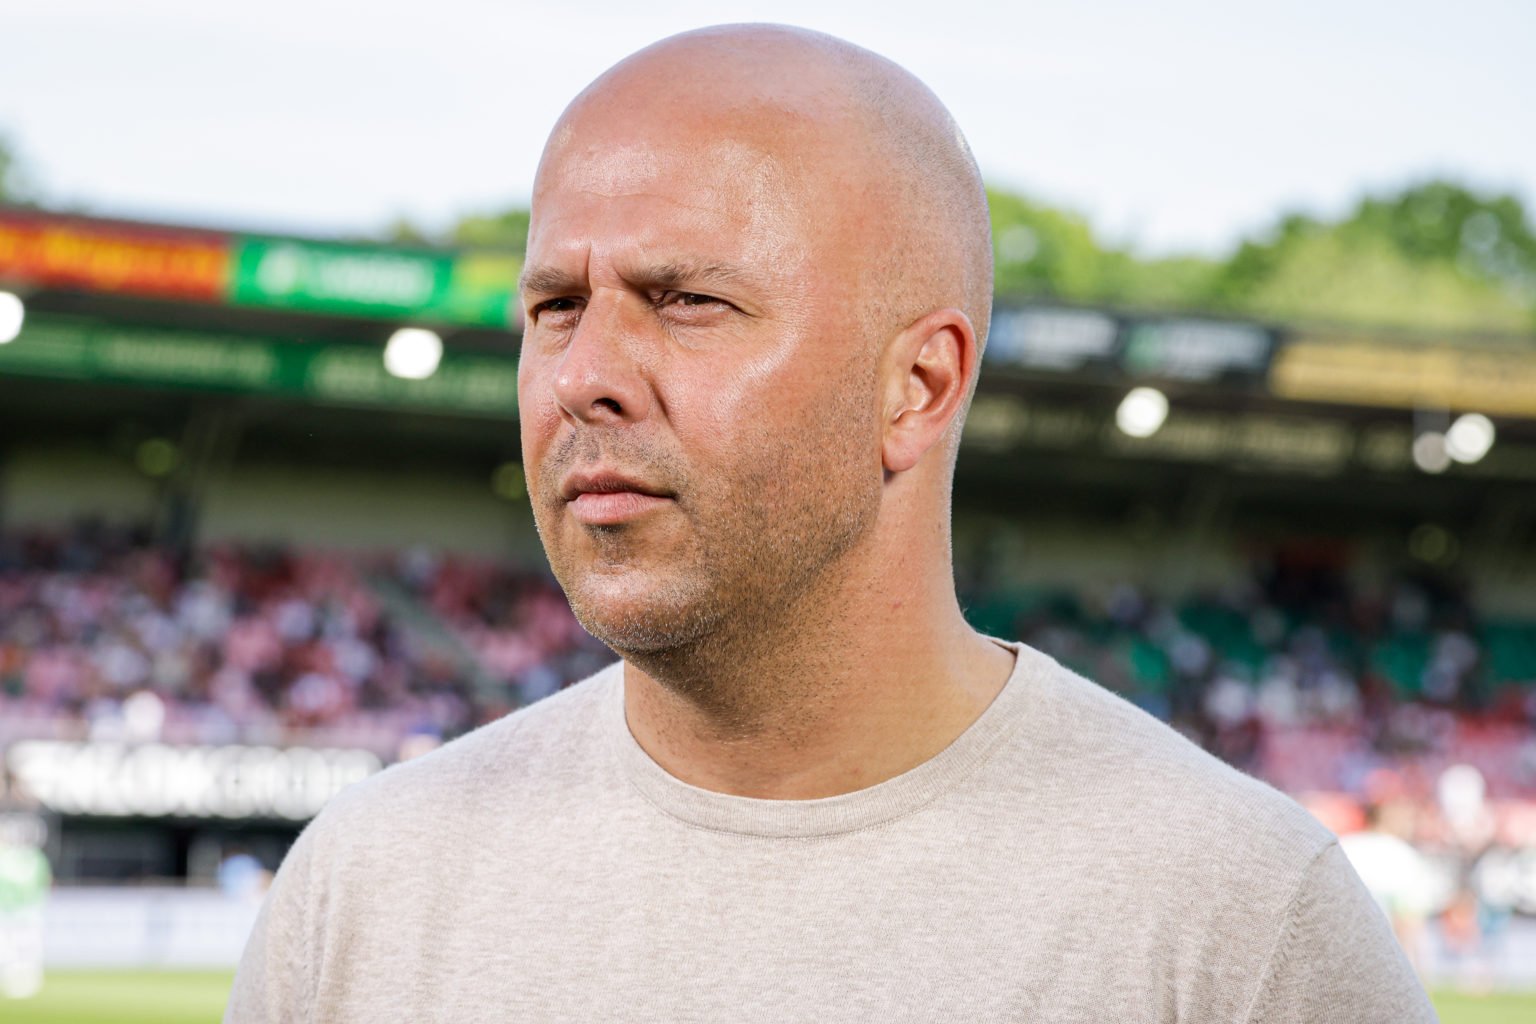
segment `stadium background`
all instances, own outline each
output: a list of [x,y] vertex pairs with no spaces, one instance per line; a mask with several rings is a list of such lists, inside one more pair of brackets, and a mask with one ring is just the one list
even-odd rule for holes
[[[516,207],[468,217],[438,233],[401,222],[370,237],[305,237],[209,224],[130,221],[51,209],[18,184],[0,147],[0,917],[0,943],[21,963],[35,934],[48,972],[37,996],[0,1007],[40,1019],[205,1019],[216,1009],[267,878],[304,822],[338,787],[582,678],[609,656],[574,623],[545,569],[526,503],[517,443],[515,285],[527,215]],[[1536,989],[1536,230],[1520,199],[1447,180],[1424,180],[1369,196],[1336,217],[1284,216],[1222,258],[1144,258],[1102,242],[1077,215],[1002,189],[992,196],[1000,297],[955,485],[957,573],[969,617],[988,632],[1027,640],[1170,722],[1215,754],[1293,794],[1344,836],[1449,1020],[1516,1019],[1531,1003],[1483,994]],[[55,881],[40,916],[21,853],[41,849]]]

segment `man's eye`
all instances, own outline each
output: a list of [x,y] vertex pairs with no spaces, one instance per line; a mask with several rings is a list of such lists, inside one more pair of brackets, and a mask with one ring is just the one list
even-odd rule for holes
[[534,306],[532,310],[532,319],[537,320],[545,314],[565,314],[576,312],[580,307],[580,300],[572,297],[563,297],[543,301]]
[[687,306],[728,305],[723,300],[705,294],[674,291],[669,291],[662,294],[657,305],[666,305],[671,304]]

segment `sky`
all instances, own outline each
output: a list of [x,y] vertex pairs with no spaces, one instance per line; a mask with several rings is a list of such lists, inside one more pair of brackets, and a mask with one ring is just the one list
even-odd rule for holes
[[1442,174],[1484,190],[1513,192],[1536,210],[1536,2],[1521,0],[1287,2],[1099,0],[1078,4],[965,0],[671,3],[462,0],[342,2],[338,0],[0,0],[0,126],[45,202],[116,216],[323,236],[376,234],[401,216],[438,231],[458,216],[526,203],[542,142],[567,101],[605,68],[634,50],[674,32],[724,21],[777,21],[831,32],[890,57],[921,77],[955,113],[989,181],[1086,215],[1104,240],[1148,254],[1221,253],[1291,209],[1336,214],[1361,195]]

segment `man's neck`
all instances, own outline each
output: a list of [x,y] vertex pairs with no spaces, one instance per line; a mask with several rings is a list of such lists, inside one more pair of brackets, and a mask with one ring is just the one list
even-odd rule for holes
[[[852,571],[833,577],[833,592],[813,599],[818,609],[799,608],[793,629],[759,621],[751,638],[737,644],[716,644],[679,657],[629,659],[625,667],[625,709],[630,730],[643,749],[672,775],[695,786],[727,794],[773,799],[811,799],[859,790],[912,769],[943,750],[979,717],[1001,689],[1012,670],[1013,654],[968,627],[953,596],[947,559],[938,568],[912,566],[910,551],[904,558],[872,560],[882,568],[869,572]],[[888,578],[890,566],[906,570],[905,579],[943,583],[909,585]]]

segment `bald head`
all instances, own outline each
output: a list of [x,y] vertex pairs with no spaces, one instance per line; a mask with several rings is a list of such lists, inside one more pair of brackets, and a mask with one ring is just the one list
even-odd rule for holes
[[980,343],[985,340],[992,299],[992,253],[985,189],[968,146],[949,112],[923,83],[893,62],[837,38],[802,29],[768,25],[729,25],[693,31],[662,40],[615,65],[573,101],[552,134],[535,188],[535,232],[541,192],[552,164],[570,160],[574,150],[600,160],[592,141],[600,135],[611,148],[619,138],[639,147],[668,139],[692,139],[702,153],[739,143],[744,174],[760,174],[759,191],[793,192],[812,251],[804,254],[857,290],[862,325],[876,340],[932,308],[952,305],[967,313]]

